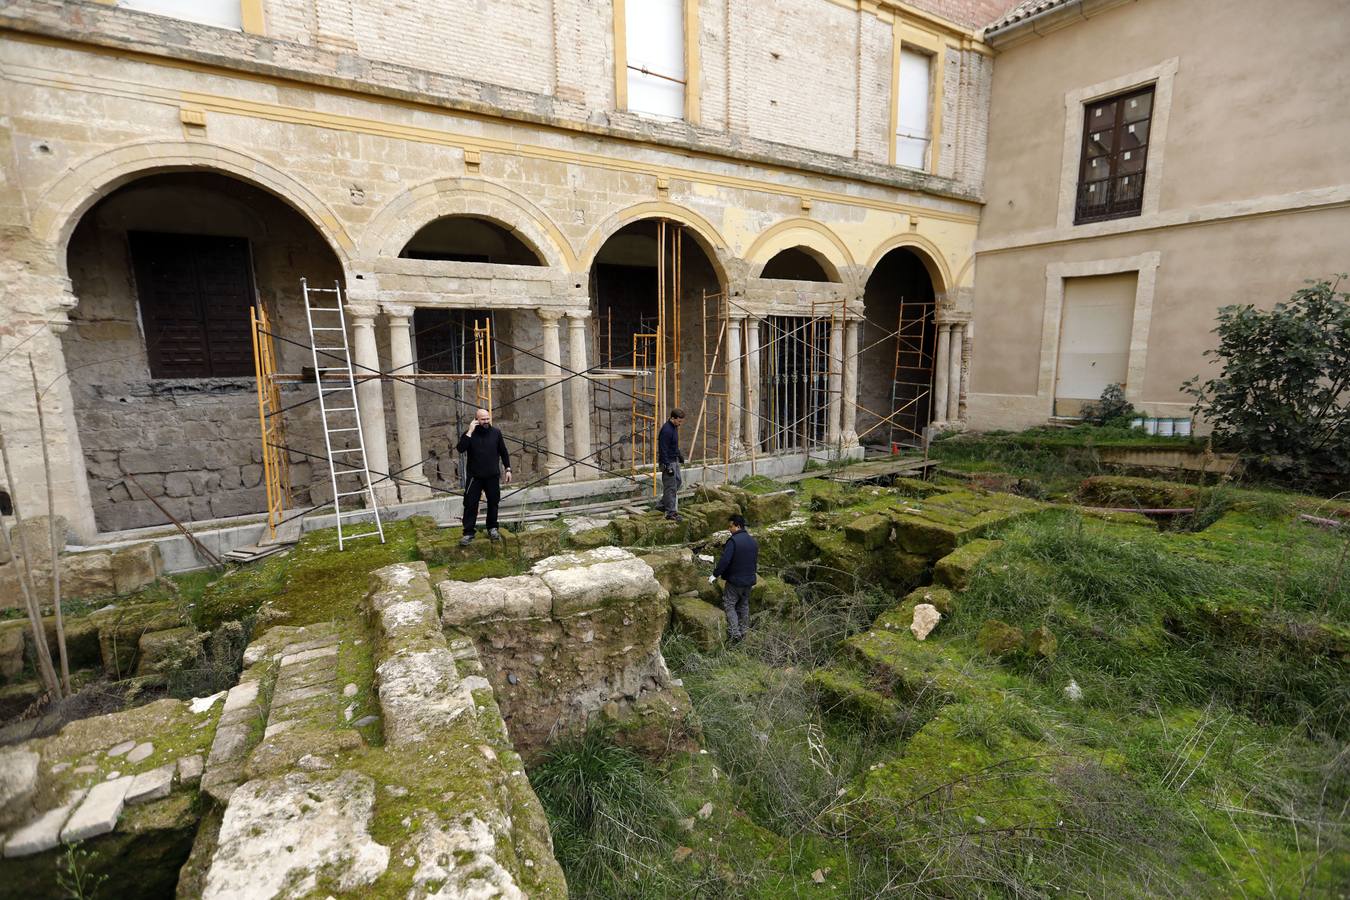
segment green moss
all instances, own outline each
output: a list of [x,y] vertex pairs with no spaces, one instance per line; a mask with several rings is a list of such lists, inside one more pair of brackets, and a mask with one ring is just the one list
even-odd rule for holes
[[[355,617],[359,603],[366,593],[369,572],[384,565],[416,559],[416,530],[426,524],[415,520],[385,522],[385,544],[366,537],[346,544],[345,550],[338,551],[335,530],[326,529],[306,534],[292,550],[233,571],[207,588],[192,616],[199,628],[212,629],[222,622],[255,614],[263,602],[276,612],[272,623],[302,624]],[[345,526],[356,533],[357,526]]]
[[998,540],[978,539],[965,544],[938,561],[934,568],[934,580],[938,584],[957,591],[963,590],[967,587],[976,568],[990,555],[1003,546],[1003,542]]

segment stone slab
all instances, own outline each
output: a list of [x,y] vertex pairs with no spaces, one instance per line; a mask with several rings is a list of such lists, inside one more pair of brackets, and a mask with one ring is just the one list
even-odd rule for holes
[[204,767],[204,759],[199,753],[194,755],[180,758],[177,763],[178,778],[181,785],[186,786],[196,785],[200,781]]
[[437,588],[442,600],[442,623],[449,626],[458,626],[491,618],[522,618],[547,616],[552,608],[552,594],[542,579],[532,574],[499,578],[488,578],[473,582],[442,581]]
[[58,846],[62,829],[79,803],[86,796],[86,791],[82,789],[73,793],[64,805],[47,811],[13,832],[4,844],[3,857],[10,858],[36,854]]
[[330,656],[336,656],[338,651],[336,644],[324,646],[289,654],[282,657],[280,663],[283,668],[299,664],[314,659]]
[[125,803],[131,805],[148,802],[166,797],[171,792],[176,765],[172,762],[148,771],[136,775],[126,792]]
[[368,829],[374,810],[375,781],[360,773],[344,771],[332,776],[294,772],[278,777],[251,781],[235,790],[223,816],[217,847],[206,876],[203,900],[250,897],[307,896],[318,888],[318,879],[325,876],[324,890],[355,891],[381,877],[389,864],[389,849],[371,839]]
[[145,742],[137,745],[127,753],[126,760],[127,764],[136,764],[148,758],[153,754],[154,750],[153,744],[149,742]]
[[61,841],[71,843],[113,831],[123,809],[126,794],[135,778],[128,775],[95,785],[60,832]]

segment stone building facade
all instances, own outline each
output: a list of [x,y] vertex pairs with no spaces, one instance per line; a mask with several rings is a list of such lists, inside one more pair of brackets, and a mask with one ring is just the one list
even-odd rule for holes
[[[20,500],[31,511],[46,509],[30,359],[40,388],[57,507],[80,536],[165,522],[158,504],[180,518],[202,520],[262,511],[261,446],[246,308],[261,305],[273,316],[280,370],[299,374],[312,360],[300,284],[342,287],[357,369],[444,374],[444,379],[366,381],[360,389],[371,470],[397,474],[379,487],[386,502],[458,486],[451,444],[476,400],[465,384],[464,323],[492,318],[497,346],[495,416],[516,443],[518,476],[585,479],[626,461],[612,451],[627,429],[598,413],[622,381],[567,376],[626,366],[612,346],[643,326],[660,227],[680,236],[683,391],[668,396],[695,408],[702,391],[698,324],[705,293],[723,296],[720,389],[727,397],[726,431],[736,453],[801,452],[803,439],[771,404],[807,352],[785,336],[809,319],[822,322],[814,349],[829,377],[816,438],[835,448],[888,439],[902,298],[922,345],[914,361],[937,390],[909,410],[915,427],[962,416],[973,287],[973,251],[984,177],[992,57],[975,30],[1006,3],[958,1],[690,0],[672,3],[677,24],[659,34],[677,56],[675,76],[653,76],[643,60],[650,8],[633,0],[453,4],[256,0],[222,4],[17,0],[0,7],[0,417]],[[327,500],[323,445],[309,383],[282,389],[298,503]],[[641,107],[676,90],[675,114],[649,115]]]
[[972,427],[1017,428],[1043,423],[1052,415],[1073,417],[1108,384],[1121,383],[1133,405],[1156,417],[1190,417],[1190,404],[1180,385],[1194,374],[1210,378],[1218,371],[1203,354],[1212,345],[1216,310],[1231,303],[1270,307],[1312,280],[1350,269],[1350,176],[1346,165],[1350,120],[1328,112],[1344,103],[1350,67],[1343,49],[1350,32],[1350,11],[1339,0],[1293,0],[1274,18],[1259,0],[1131,0],[1028,0],[985,30],[985,38],[996,51],[988,136],[988,164],[977,250],[977,296],[968,404]]

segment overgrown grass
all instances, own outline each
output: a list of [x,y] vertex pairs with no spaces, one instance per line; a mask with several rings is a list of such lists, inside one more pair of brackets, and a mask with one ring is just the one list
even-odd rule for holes
[[531,782],[548,816],[556,855],[565,872],[571,897],[669,897],[683,894],[691,886],[678,869],[666,864],[678,841],[676,835],[677,810],[663,774],[633,751],[614,745],[603,731],[593,730],[553,746],[530,773]]
[[1009,543],[980,569],[952,617],[951,628],[970,640],[987,619],[1000,619],[1027,629],[1046,625],[1060,638],[1059,656],[1052,662],[1024,663],[1024,673],[1046,683],[1076,678],[1093,704],[1118,708],[1141,702],[1204,704],[1214,697],[1244,710],[1260,721],[1290,724],[1342,737],[1348,733],[1343,711],[1350,705],[1350,670],[1334,646],[1345,641],[1346,612],[1350,609],[1350,583],[1335,580],[1335,566],[1345,540],[1301,525],[1238,518],[1222,547],[1207,535],[1168,535],[1094,523],[1068,513],[1017,524],[1005,536]]

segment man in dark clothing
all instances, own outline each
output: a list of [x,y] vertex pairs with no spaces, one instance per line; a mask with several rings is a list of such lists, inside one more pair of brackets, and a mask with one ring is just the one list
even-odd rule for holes
[[729,519],[730,536],[724,546],[721,557],[709,581],[714,581],[719,576],[724,579],[723,607],[728,621],[728,636],[733,643],[741,641],[749,630],[749,600],[752,588],[757,580],[758,545],[754,538],[747,532],[745,518],[739,514],[732,514]]
[[661,427],[658,437],[658,462],[662,475],[662,497],[656,508],[665,511],[667,519],[679,521],[677,492],[682,483],[680,466],[686,461],[679,447],[678,429],[686,417],[682,409],[677,408],[672,410],[668,421]]
[[512,479],[509,456],[502,433],[499,429],[491,425],[491,414],[485,409],[477,409],[474,424],[459,439],[456,449],[461,455],[468,478],[464,496],[463,535],[459,543],[466,547],[474,538],[480,496],[485,493],[487,498],[486,522],[489,538],[493,541],[501,540],[498,528],[498,508],[500,497],[500,484],[502,477],[509,484]]

